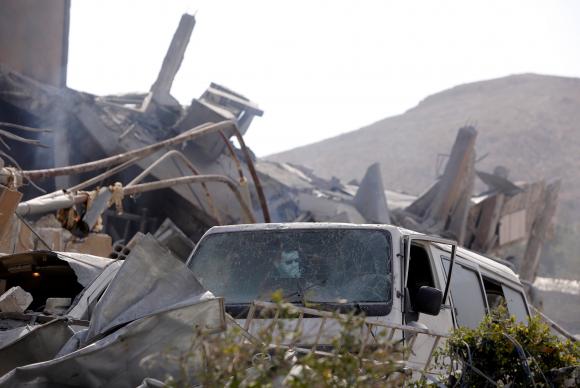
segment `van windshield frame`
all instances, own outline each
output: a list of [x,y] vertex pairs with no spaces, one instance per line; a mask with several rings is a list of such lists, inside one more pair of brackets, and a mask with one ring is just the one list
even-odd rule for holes
[[217,296],[223,296],[227,305],[231,308],[248,306],[254,300],[272,301],[272,294],[276,291],[288,302],[323,308],[346,310],[353,308],[363,311],[368,315],[386,315],[390,312],[393,301],[393,285],[392,240],[391,235],[387,230],[365,228],[297,229],[290,228],[278,230],[247,230],[210,233],[201,240],[193,253],[188,265],[202,285]]

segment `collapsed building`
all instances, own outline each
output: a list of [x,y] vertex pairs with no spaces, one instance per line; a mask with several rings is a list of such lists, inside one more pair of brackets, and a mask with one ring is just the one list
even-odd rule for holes
[[[299,166],[267,161],[258,161],[258,170],[264,174],[262,181],[268,192],[269,203],[290,212],[291,216],[285,220],[363,223],[389,223],[417,231],[453,239],[466,248],[492,256],[519,272],[522,280],[533,283],[537,273],[542,245],[549,237],[553,218],[555,213],[560,185],[559,179],[548,183],[543,181],[514,183],[508,179],[504,169],[500,167],[492,174],[475,170],[477,131],[472,127],[464,127],[459,130],[443,173],[424,193],[418,196],[386,190],[382,181],[379,164],[374,164],[369,167],[361,181],[344,184],[337,179],[326,181],[315,176],[312,171]],[[480,193],[475,192],[476,178],[487,187]]]
[[[0,64],[0,75],[3,133],[18,168],[2,169],[1,179],[24,194],[23,201],[17,194],[6,192],[3,197],[11,196],[10,203],[20,202],[15,209],[17,220],[4,216],[2,250],[7,253],[18,253],[41,247],[56,250],[74,250],[106,256],[114,249],[121,253],[136,232],[157,234],[173,241],[182,259],[206,230],[213,225],[260,222],[327,221],[358,223],[391,223],[415,230],[453,238],[468,248],[500,257],[513,256],[508,248],[516,241],[529,247],[514,263],[526,267],[525,280],[533,281],[543,240],[547,234],[557,200],[558,182],[547,185],[543,182],[515,185],[500,173],[490,174],[475,170],[475,145],[477,133],[473,127],[460,129],[443,175],[420,197],[385,190],[378,165],[371,165],[360,183],[321,179],[304,167],[256,159],[243,139],[253,120],[263,114],[258,105],[242,95],[213,82],[202,95],[184,108],[169,92],[179,69],[195,25],[195,17],[185,14],[180,21],[156,79],[147,93],[109,96],[96,96],[52,84],[43,83]],[[32,220],[57,211],[61,227],[50,217],[43,218],[37,225],[42,241],[23,224],[23,217]],[[477,177],[489,186],[480,196],[473,193]],[[50,193],[38,196],[38,185]],[[26,133],[29,139],[16,135],[18,131]]]
[[[106,96],[97,96],[40,81],[0,63],[0,138],[5,147],[0,172],[0,253],[0,294],[11,303],[0,304],[1,354],[25,354],[0,368],[0,375],[35,361],[47,361],[59,356],[65,357],[41,370],[32,368],[6,378],[16,384],[44,373],[56,375],[78,361],[65,355],[111,335],[106,352],[99,348],[86,350],[87,359],[100,363],[108,357],[121,354],[120,338],[130,332],[134,336],[135,354],[143,355],[160,349],[141,349],[138,341],[151,328],[153,317],[172,323],[183,334],[191,322],[202,322],[215,331],[224,330],[223,300],[206,295],[193,276],[177,274],[199,238],[212,226],[261,222],[314,222],[387,223],[456,240],[467,248],[505,259],[530,284],[535,278],[543,242],[548,236],[558,197],[559,182],[512,183],[501,168],[491,174],[476,170],[475,146],[477,133],[473,127],[460,128],[443,173],[425,193],[418,196],[386,190],[378,164],[370,165],[360,183],[321,179],[305,167],[257,159],[243,139],[253,120],[265,113],[247,97],[214,82],[185,108],[170,93],[172,82],[179,68],[196,22],[194,17],[186,14],[182,17],[157,78],[148,92]],[[159,268],[163,276],[148,280],[161,284],[158,290],[139,288],[140,279],[127,280],[132,276],[148,276],[147,266]],[[90,385],[105,375],[119,373],[113,366],[94,370],[94,380],[78,382]],[[45,342],[52,338],[44,353],[30,353],[32,343]],[[148,301],[138,314],[132,314],[131,306],[143,297]],[[475,194],[476,178],[488,187],[483,193]],[[186,314],[176,322],[171,320],[176,309]],[[129,298],[122,298],[133,285],[137,291]],[[155,299],[166,300],[165,306],[149,304]],[[178,293],[168,285],[173,282],[180,284]],[[136,373],[134,382],[151,371]],[[170,340],[160,329],[159,340]],[[79,337],[78,325],[88,329]],[[157,262],[155,255],[172,257]],[[42,323],[43,331],[32,330]]]

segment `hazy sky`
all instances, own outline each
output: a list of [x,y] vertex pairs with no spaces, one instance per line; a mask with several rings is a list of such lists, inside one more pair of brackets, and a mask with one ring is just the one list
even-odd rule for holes
[[94,0],[72,0],[68,72],[68,86],[96,94],[106,94],[148,90],[154,81],[182,13],[196,13],[197,22],[183,63],[171,92],[183,105],[200,96],[212,81],[231,88],[258,103],[265,112],[264,117],[255,119],[245,140],[259,156],[282,151],[356,129],[386,117],[403,113],[428,95],[459,84],[524,72],[580,77],[580,1],[401,1],[294,1]]

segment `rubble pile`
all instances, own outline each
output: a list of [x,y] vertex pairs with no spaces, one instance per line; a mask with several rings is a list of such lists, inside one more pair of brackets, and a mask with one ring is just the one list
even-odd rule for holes
[[[516,243],[528,247],[513,264],[524,269],[524,280],[534,281],[542,243],[548,233],[560,183],[513,184],[503,174],[489,174],[475,169],[475,145],[477,133],[473,126],[460,129],[444,172],[428,191],[417,197],[385,190],[378,163],[371,165],[360,182],[342,183],[338,179],[324,180],[305,167],[256,159],[243,138],[254,118],[263,114],[257,105],[242,95],[215,83],[188,106],[181,106],[169,91],[182,60],[195,24],[195,17],[185,14],[180,21],[157,78],[149,92],[110,96],[98,96],[43,84],[5,67],[0,67],[0,106],[5,107],[13,128],[29,130],[36,138],[11,137],[14,154],[25,155],[31,147],[52,143],[52,149],[36,150],[37,157],[19,158],[17,167],[4,167],[0,170],[2,218],[1,250],[6,253],[16,253],[39,249],[80,252],[115,257],[127,247],[137,232],[154,234],[173,247],[172,251],[185,261],[195,243],[208,228],[214,225],[263,222],[315,221],[361,223],[390,223],[419,231],[455,239],[468,248],[502,257],[512,256],[509,247]],[[477,177],[487,184],[488,190],[480,195],[473,195]],[[55,212],[58,222],[42,223],[39,218]],[[33,192],[38,184],[51,192],[39,196]]]
[[[80,242],[85,245],[77,250],[104,255],[113,245],[128,244],[135,232],[152,232],[172,221],[174,234],[196,240],[212,225],[270,220],[266,201],[254,164],[254,157],[242,139],[254,117],[264,114],[255,104],[243,96],[213,82],[199,99],[194,99],[189,106],[183,107],[169,93],[195,23],[194,17],[186,14],[182,18],[164,61],[158,77],[148,93],[116,96],[95,96],[69,89],[45,85],[0,65],[0,105],[7,114],[6,121],[16,122],[11,128],[30,130],[38,139],[11,138],[22,142],[11,148],[18,161],[0,171],[0,180],[4,185],[1,202],[6,208],[1,221],[4,238],[2,252],[16,253],[38,248],[39,241],[54,250],[75,250],[72,246]],[[34,232],[23,225],[25,217],[30,223],[42,215],[58,211],[60,226],[50,225],[50,230],[34,224]],[[45,152],[47,158],[27,157],[30,146],[52,144],[52,152]],[[39,185],[52,192],[39,196],[34,191]],[[231,137],[237,138],[239,148],[232,146]],[[94,237],[98,232],[105,232],[110,238],[102,236]],[[8,214],[16,213],[17,220],[11,220]],[[28,200],[22,201],[19,189]],[[131,203],[125,199],[130,196],[135,199]]]

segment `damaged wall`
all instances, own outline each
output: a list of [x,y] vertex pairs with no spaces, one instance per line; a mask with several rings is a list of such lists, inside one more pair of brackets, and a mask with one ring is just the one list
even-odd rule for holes
[[1,62],[11,68],[36,80],[53,86],[62,87],[66,85],[69,25],[70,0],[45,0],[41,1],[29,0],[2,0],[0,4],[0,50]]

